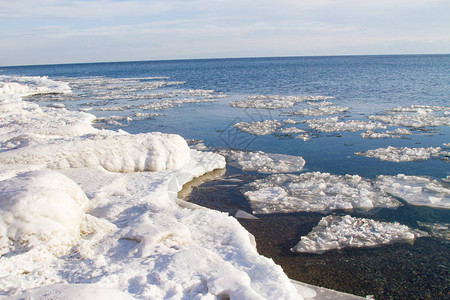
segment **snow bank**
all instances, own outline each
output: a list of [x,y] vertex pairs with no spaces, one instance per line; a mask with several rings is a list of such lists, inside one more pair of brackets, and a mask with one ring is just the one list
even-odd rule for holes
[[283,173],[300,172],[306,163],[302,157],[289,155],[265,153],[260,151],[255,152],[251,152],[235,150],[222,150],[218,152],[227,158],[227,162],[231,165],[246,171],[252,171],[262,173]]
[[402,174],[394,176],[381,175],[376,178],[375,184],[382,190],[404,200],[412,205],[436,207],[439,208],[450,208],[450,189],[448,184],[440,181],[421,176],[409,176]]
[[427,160],[434,156],[440,156],[441,147],[414,148],[402,147],[394,147],[390,146],[386,148],[381,148],[370,150],[363,152],[355,152],[355,155],[359,155],[364,156],[371,158],[377,158],[384,161],[401,162],[407,162],[423,160]]
[[35,141],[31,138],[23,137],[20,145],[8,151],[0,152],[0,162],[4,164],[35,164],[54,169],[91,167],[102,167],[109,171],[115,172],[160,171],[179,168],[186,164],[190,158],[190,150],[184,139],[177,135],[173,135],[157,133],[150,133],[133,135],[110,132],[99,132],[98,134],[72,138],[39,141]]
[[318,225],[306,236],[302,237],[299,243],[290,250],[297,252],[322,253],[329,250],[336,249],[341,249],[347,247],[370,247],[397,242],[411,242],[416,238],[426,235],[425,233],[416,230],[412,230],[408,227],[397,222],[392,223],[380,222],[369,219],[352,217],[348,215],[344,216],[335,216],[332,215],[322,218]]
[[328,212],[333,210],[342,209],[371,209],[377,207],[395,207],[400,206],[400,203],[382,191],[375,187],[371,181],[364,179],[357,175],[332,175],[328,173],[312,172],[297,175],[281,174],[273,175],[263,179],[257,180],[243,187],[243,191],[245,196],[250,202],[254,213],[282,213],[304,211]]
[[233,125],[236,129],[237,128],[242,131],[245,132],[255,135],[267,135],[275,133],[278,129],[284,125],[285,124],[277,120],[263,120],[265,121],[247,122],[240,122]]
[[386,129],[386,126],[380,123],[370,121],[350,120],[342,122],[343,121],[339,121],[338,117],[330,117],[328,118],[314,119],[305,121],[310,128],[318,130],[324,132],[335,132],[346,131],[355,132],[363,130]]

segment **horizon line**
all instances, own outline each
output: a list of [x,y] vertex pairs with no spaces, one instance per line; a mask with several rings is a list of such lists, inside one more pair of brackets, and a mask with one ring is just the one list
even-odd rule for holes
[[104,61],[78,62],[56,63],[31,64],[17,65],[6,65],[0,66],[0,68],[21,67],[32,67],[47,66],[70,65],[97,64],[122,63],[156,62],[186,61],[196,61],[219,60],[244,59],[251,59],[274,58],[299,58],[306,57],[304,58],[333,57],[357,57],[384,56],[441,56],[450,55],[450,53],[426,53],[418,54],[420,53],[413,54],[347,54],[323,55],[297,55],[275,56],[259,56],[237,57],[223,57],[201,58],[179,58],[165,59],[131,60]]

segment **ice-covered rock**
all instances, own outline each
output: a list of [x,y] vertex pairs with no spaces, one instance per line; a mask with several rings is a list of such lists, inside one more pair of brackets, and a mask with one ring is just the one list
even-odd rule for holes
[[299,156],[295,156],[280,154],[265,153],[261,151],[254,152],[250,151],[230,150],[223,150],[219,151],[220,154],[226,156],[228,164],[246,171],[252,171],[262,173],[284,173],[299,172],[303,169],[305,162],[303,158]]
[[399,198],[400,198],[412,205],[436,207],[441,208],[450,208],[450,187],[447,183],[421,176],[409,176],[402,174],[394,176],[380,175],[376,178],[375,183],[380,189]]
[[245,132],[255,135],[267,135],[275,133],[279,128],[283,126],[283,123],[277,120],[263,120],[265,121],[245,122],[241,122],[234,124],[234,127],[237,128],[242,131]]
[[371,209],[377,207],[396,207],[402,204],[374,186],[372,182],[357,175],[332,175],[328,173],[312,172],[297,175],[287,174],[276,174],[263,179],[257,180],[246,185],[243,189],[244,195],[250,202],[254,213],[270,213],[308,211],[327,212],[340,209]]
[[306,236],[303,236],[298,244],[290,250],[297,252],[321,253],[334,249],[341,249],[347,247],[370,247],[398,242],[411,242],[416,238],[427,235],[426,233],[410,229],[408,226],[402,225],[397,222],[392,223],[382,222],[364,218],[356,218],[348,215],[342,216],[336,216],[332,215],[322,218],[318,225]]
[[441,147],[414,148],[404,147],[394,147],[390,146],[386,148],[380,148],[366,151],[362,152],[355,152],[355,155],[359,155],[364,156],[371,158],[377,158],[384,161],[401,162],[407,162],[423,160],[427,160],[434,156],[440,156]]

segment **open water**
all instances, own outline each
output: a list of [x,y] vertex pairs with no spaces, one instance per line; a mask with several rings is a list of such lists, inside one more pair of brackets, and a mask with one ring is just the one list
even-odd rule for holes
[[[337,115],[342,121],[351,120],[369,121],[368,116],[386,113],[387,109],[415,105],[450,106],[450,55],[409,55],[405,56],[360,56],[261,58],[159,61],[0,67],[0,75],[43,76],[68,82],[73,90],[71,95],[40,95],[27,98],[43,105],[63,104],[69,110],[85,110],[99,117],[98,126],[135,133],[155,131],[180,134],[186,139],[200,140],[210,148],[221,147],[302,156],[306,162],[304,170],[357,175],[371,179],[378,175],[392,175],[401,174],[425,176],[440,180],[450,175],[449,155],[441,155],[424,161],[404,162],[391,162],[355,155],[354,153],[382,147],[440,147],[449,152],[444,143],[450,143],[450,130],[449,126],[425,127],[411,130],[413,134],[403,138],[363,139],[359,133],[346,131],[329,133],[312,130],[303,122],[296,126],[307,131],[311,138],[307,141],[285,134],[254,135],[240,131],[232,126],[238,122],[293,119],[299,122],[316,117],[287,116],[285,112],[293,109],[245,109],[229,107],[232,100],[244,100],[249,96],[329,96],[332,104],[350,108],[345,112]],[[294,254],[289,252],[302,235],[306,235],[322,216],[316,213],[298,213],[292,214],[260,216],[260,221],[241,221],[256,236],[260,251],[282,265],[290,277],[303,281],[361,295],[373,294],[378,299],[444,299],[449,296],[450,276],[450,247],[447,239],[434,237],[421,238],[413,245],[400,244],[368,249],[353,249],[329,252],[322,255]],[[189,197],[191,201],[210,207],[230,212],[240,209],[250,212],[250,206],[240,192],[240,185],[265,176],[229,167],[224,174],[195,188]],[[378,220],[395,221],[417,228],[419,222],[450,224],[449,210],[407,206],[395,210],[383,209],[370,217]],[[183,103],[162,109],[144,109],[143,105],[169,99],[205,99],[200,90],[214,90],[203,93],[217,96],[211,102]],[[242,180],[241,184],[224,188],[227,179],[236,177]],[[152,84],[158,82],[173,83],[147,88]],[[295,109],[308,108],[307,104],[299,103]],[[139,113],[154,114],[140,118]]]

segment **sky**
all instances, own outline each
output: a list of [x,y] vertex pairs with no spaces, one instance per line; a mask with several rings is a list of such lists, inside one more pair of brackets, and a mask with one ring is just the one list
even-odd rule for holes
[[245,0],[195,0],[191,1],[173,0],[158,1],[148,0],[0,0],[0,66],[92,62],[209,58],[338,55],[395,54],[450,54],[450,0]]

